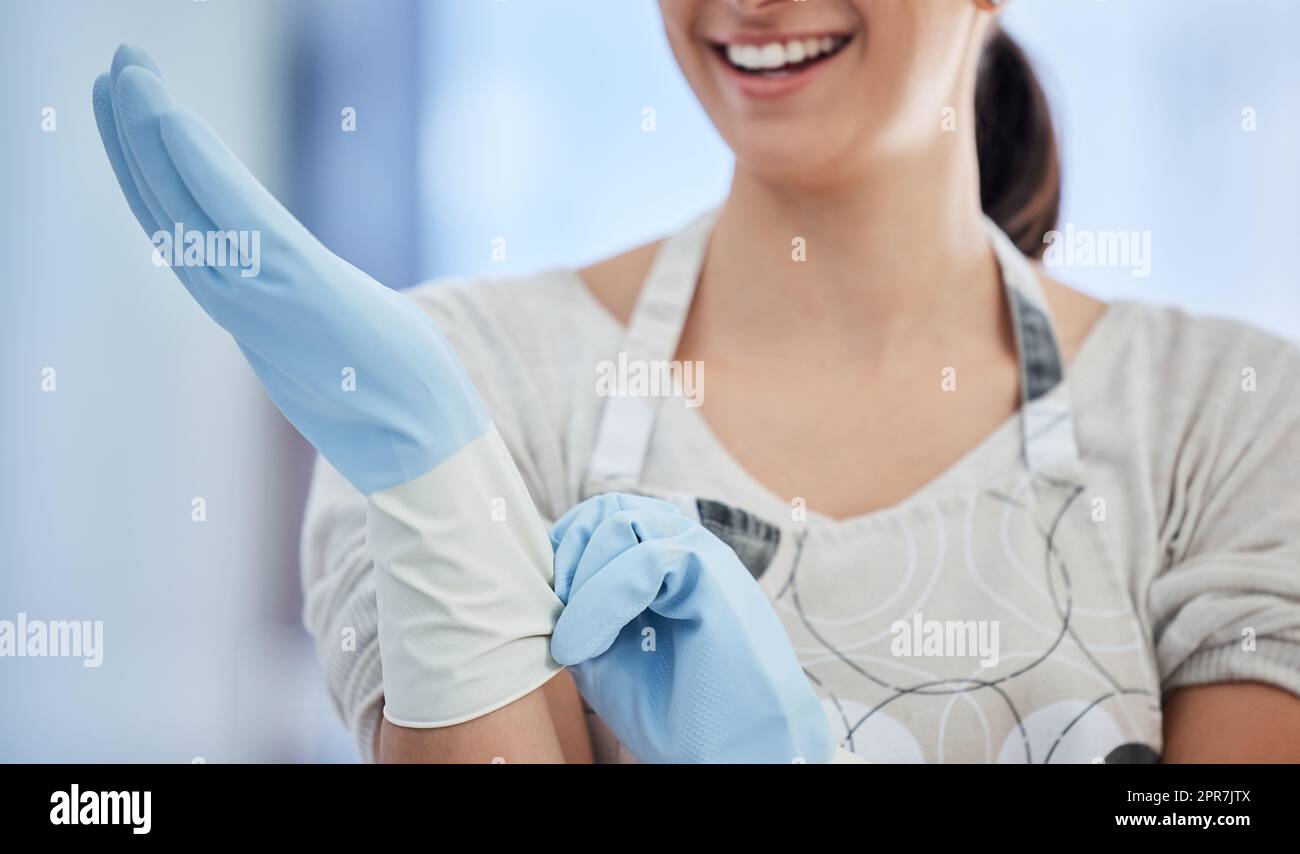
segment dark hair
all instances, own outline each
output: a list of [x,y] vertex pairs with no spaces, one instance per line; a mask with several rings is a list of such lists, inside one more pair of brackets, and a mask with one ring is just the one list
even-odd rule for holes
[[1045,250],[1043,236],[1057,226],[1061,196],[1061,170],[1055,133],[1047,99],[1023,50],[999,27],[991,34],[982,54],[975,99],[977,148],[983,211],[1004,231],[1027,257],[1040,258]]

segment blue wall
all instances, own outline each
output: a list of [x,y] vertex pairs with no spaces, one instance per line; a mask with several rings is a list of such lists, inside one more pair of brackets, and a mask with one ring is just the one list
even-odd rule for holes
[[[1066,269],[1058,275],[1104,297],[1152,300],[1245,319],[1292,338],[1300,338],[1300,268],[1291,249],[1300,227],[1300,5],[1292,0],[1147,0],[1128,2],[1084,0],[1018,1],[1008,11],[1008,26],[1028,48],[1042,72],[1062,131],[1066,184],[1064,220],[1092,230],[1134,229],[1152,232],[1152,275],[1136,281],[1126,270]],[[1242,110],[1255,110],[1257,130],[1243,131]]]

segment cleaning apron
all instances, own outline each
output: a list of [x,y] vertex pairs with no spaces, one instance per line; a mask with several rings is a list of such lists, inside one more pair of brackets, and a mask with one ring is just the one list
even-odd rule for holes
[[[842,746],[871,762],[1155,762],[1161,745],[1159,690],[1149,630],[1139,618],[1131,585],[1104,544],[1104,499],[1089,494],[1087,472],[1078,452],[1067,380],[1049,308],[1031,264],[991,220],[986,227],[998,260],[1012,318],[1020,369],[1021,406],[1016,416],[943,474],[900,504],[845,521],[805,512],[799,502],[761,514],[723,494],[689,494],[673,483],[656,482],[652,455],[657,425],[668,419],[702,419],[698,411],[673,398],[609,397],[604,403],[582,498],[617,490],[669,500],[731,546],[771,600]],[[636,303],[620,348],[628,360],[655,366],[674,360],[717,212],[702,217],[662,245]],[[589,717],[598,761],[635,761],[600,722]],[[702,421],[685,427],[708,432]]]

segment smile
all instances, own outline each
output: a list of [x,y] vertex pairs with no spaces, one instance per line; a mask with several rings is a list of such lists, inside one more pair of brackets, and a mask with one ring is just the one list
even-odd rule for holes
[[851,36],[837,35],[825,35],[816,37],[797,38],[759,43],[724,43],[713,45],[724,61],[739,73],[760,77],[787,77],[801,73],[832,58],[851,40]]

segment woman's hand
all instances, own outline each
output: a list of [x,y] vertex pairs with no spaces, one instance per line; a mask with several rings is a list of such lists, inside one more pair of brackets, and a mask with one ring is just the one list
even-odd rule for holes
[[114,57],[111,72],[94,81],[94,110],[105,148],[130,208],[180,281],[211,318],[232,335],[276,405],[329,462],[368,498],[368,548],[376,566],[380,641],[387,719],[409,728],[452,727],[494,712],[534,692],[561,669],[548,655],[549,636],[561,606],[551,589],[551,551],[541,519],[472,385],[441,332],[419,308],[331,253],[273,198],[197,115],[175,104],[154,61],[141,51],[123,45]]
[[108,156],[130,207],[164,259],[181,262],[171,269],[209,316],[233,336],[277,406],[308,440],[365,495],[405,483],[423,474],[487,431],[488,419],[476,393],[440,331],[420,308],[331,253],[255,179],[199,115],[175,104],[154,61],[142,51],[124,46],[115,55],[112,71],[95,80],[94,111]]
[[826,717],[767,598],[730,547],[665,501],[609,493],[583,502],[558,521],[550,533],[555,552],[556,592],[566,605],[552,637],[552,655],[573,672],[582,695],[622,742],[643,762],[828,762],[836,754]]

